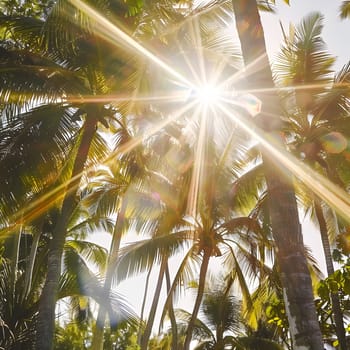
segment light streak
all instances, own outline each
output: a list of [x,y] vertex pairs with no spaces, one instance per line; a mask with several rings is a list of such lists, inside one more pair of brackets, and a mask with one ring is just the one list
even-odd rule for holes
[[[308,187],[317,195],[321,198],[337,211],[342,216],[348,220],[350,219],[350,198],[349,194],[315,171],[290,154],[277,144],[270,141],[264,132],[257,132],[253,124],[234,114],[223,105],[219,103],[218,107],[221,111],[235,122],[255,140],[259,142],[266,151],[271,156],[277,161],[281,163],[284,167],[288,169]],[[230,103],[231,101],[227,100],[226,102]]]
[[[200,129],[195,154],[194,165],[194,169],[192,175],[188,199],[187,209],[187,213],[194,218],[196,218],[198,205],[198,196],[201,185],[201,176],[203,176],[203,171],[205,156],[205,144],[206,126],[207,122],[206,119],[207,113],[207,109],[204,112],[204,118],[198,118],[200,122]],[[194,118],[197,118],[203,110],[200,105],[195,112]]]
[[164,61],[148,50],[127,34],[114,24],[108,20],[97,11],[85,3],[80,0],[70,0],[70,2],[89,17],[91,18],[96,34],[99,34],[103,39],[107,40],[112,44],[116,45],[118,39],[128,47],[132,49],[150,60],[165,71],[188,87],[194,87],[194,84],[187,79],[167,64]]
[[[14,223],[12,226],[0,231],[0,236],[5,235],[15,230],[20,226],[27,222],[31,221],[50,208],[56,203],[62,201],[66,195],[74,192],[80,184],[81,172],[64,183],[56,187],[52,190],[33,201],[24,208],[20,210],[8,220]],[[142,143],[142,141],[150,137],[168,125],[182,116],[194,106],[197,102],[193,101],[187,104],[175,113],[148,130],[143,134],[132,139],[124,144],[100,162],[106,165],[118,156],[129,152]],[[84,170],[84,172],[88,172],[92,170],[94,166],[92,166]]]
[[156,103],[175,102],[184,101],[187,97],[188,94],[185,92],[178,92],[170,94],[165,95],[149,96],[141,96],[130,98],[130,95],[76,95],[78,96],[70,95],[64,98],[65,101],[71,103],[103,103],[124,102],[128,102],[131,100],[135,102],[147,102]]

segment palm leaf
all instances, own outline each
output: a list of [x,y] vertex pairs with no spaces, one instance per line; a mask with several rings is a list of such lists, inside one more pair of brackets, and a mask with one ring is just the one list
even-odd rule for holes
[[340,18],[343,19],[350,18],[350,1],[342,1],[340,8]]
[[189,238],[189,234],[186,230],[182,232],[178,232],[171,234],[156,236],[152,238],[129,244],[121,249],[118,263],[116,271],[116,276],[119,281],[123,280],[128,277],[150,269],[155,263],[159,263],[162,255],[166,254],[170,257],[176,253],[178,249],[186,245]]

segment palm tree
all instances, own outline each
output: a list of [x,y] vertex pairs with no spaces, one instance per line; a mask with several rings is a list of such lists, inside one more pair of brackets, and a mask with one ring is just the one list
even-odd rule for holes
[[[203,296],[203,300],[200,308],[201,320],[197,318],[195,324],[193,333],[194,339],[199,341],[199,343],[196,347],[196,349],[222,349],[226,346],[233,343],[233,334],[237,334],[240,328],[240,303],[230,294],[226,286],[216,280],[212,280],[210,283],[206,283],[207,286]],[[179,327],[186,327],[192,315],[184,310],[176,310],[176,315],[181,321]]]
[[[286,305],[294,347],[304,347],[310,349],[322,349],[322,338],[314,305],[311,281],[305,257],[296,201],[294,192],[290,177],[284,170],[282,174],[279,170],[280,166],[268,158],[265,152],[263,157],[269,198],[272,230],[277,250],[276,254],[281,274],[282,283],[285,293]],[[267,57],[261,22],[255,0],[243,1],[233,0],[233,6],[237,29],[241,44],[243,57],[247,70],[247,78],[250,83],[250,88],[274,88],[271,70]],[[276,93],[271,95],[262,94],[258,96],[263,102],[261,117],[264,118],[264,114],[280,116],[282,113]],[[273,132],[280,144],[282,144],[280,137],[274,130],[278,130],[274,123],[268,122],[265,117],[265,129]],[[252,72],[248,70],[258,59],[263,68],[257,71]]]
[[[252,218],[235,216],[227,205],[233,199],[224,197],[231,193],[231,182],[226,180],[233,175],[224,167],[228,164],[226,157],[229,152],[224,152],[225,156],[221,158],[217,166],[214,156],[211,164],[212,168],[217,170],[215,178],[217,182],[213,188],[214,198],[212,198],[214,210],[210,217],[203,201],[200,206],[200,212],[196,221],[189,220],[185,221],[182,217],[184,210],[175,208],[173,198],[179,197],[176,192],[181,191],[183,199],[179,202],[185,210],[187,199],[186,191],[165,179],[164,174],[160,177],[152,177],[151,193],[159,193],[162,201],[168,208],[161,217],[152,239],[138,242],[123,249],[118,265],[117,274],[119,278],[141,270],[148,266],[152,266],[155,260],[159,259],[163,267],[158,282],[159,288],[164,275],[165,261],[182,245],[192,244],[186,254],[173,281],[173,285],[168,292],[168,298],[166,302],[166,310],[170,305],[170,301],[177,287],[186,282],[191,275],[190,268],[191,260],[201,265],[201,273],[199,277],[199,289],[193,313],[196,317],[191,319],[192,324],[197,317],[198,309],[203,293],[203,286],[210,257],[223,255],[226,261],[235,266],[233,276],[239,280],[246,298],[249,298],[248,288],[244,278],[243,266],[245,262],[249,264],[249,242],[253,240],[253,230],[259,235],[259,224]],[[236,245],[241,254],[240,259],[231,246]],[[187,328],[187,339],[191,340],[191,335],[188,331],[192,326]],[[259,273],[259,264],[255,264],[256,269],[255,273]],[[153,300],[158,300],[160,295],[156,294]],[[234,144],[229,145],[234,149],[238,145]],[[254,276],[253,267],[250,272]],[[148,335],[152,327],[148,327]],[[151,313],[154,316],[154,306]],[[174,195],[168,196],[175,191]],[[144,349],[147,346],[143,343]],[[248,248],[244,250],[246,244]]]
[[[307,84],[317,86],[317,88],[305,90],[292,91],[285,95],[286,110],[291,114],[287,131],[294,141],[290,144],[303,159],[335,183],[344,188],[341,178],[341,163],[346,162],[345,157],[340,154],[346,149],[345,135],[349,135],[346,119],[347,115],[346,108],[347,91],[345,86],[349,69],[349,65],[343,68],[341,72],[333,78],[330,70],[334,60],[327,52],[321,37],[322,23],[323,17],[318,13],[311,13],[295,30],[293,37],[285,38],[285,42],[278,60],[275,65],[278,83],[283,86],[293,86]],[[326,261],[327,274],[332,275],[334,271],[328,231],[329,226],[326,222],[322,200],[315,195],[308,195],[309,191],[303,186],[301,192],[305,205],[312,206],[319,227]],[[342,350],[347,348],[343,321],[338,293],[332,293],[331,298],[337,336]],[[334,142],[327,142],[331,137],[335,138]],[[336,157],[337,167],[333,166],[334,162]]]
[[[34,225],[23,228],[20,238],[17,257],[14,264],[14,256],[7,257],[11,249],[11,242],[5,242],[5,250],[1,259],[1,271],[2,281],[12,281],[12,283],[2,283],[0,291],[2,302],[0,308],[3,329],[9,332],[0,343],[8,349],[16,348],[20,345],[32,348],[35,338],[35,326],[37,318],[41,288],[47,267],[45,263],[48,253],[49,224],[44,228],[40,240],[36,243],[30,231],[36,229]],[[69,232],[70,239],[66,240],[64,251],[63,268],[64,272],[61,277],[58,293],[58,298],[88,295],[99,300],[99,282],[94,276],[87,264],[99,265],[105,255],[105,249],[82,239],[81,231],[87,232],[100,226],[90,220],[85,220],[76,225],[72,225]],[[31,253],[34,248],[35,254],[34,260]]]
[[[107,79],[105,74],[111,73],[108,65],[113,64],[115,68],[122,66],[122,53],[109,55],[107,60],[101,62],[101,57],[108,57],[102,53],[108,49],[107,43],[98,42],[96,36],[85,26],[88,22],[78,10],[70,5],[60,1],[55,6],[46,21],[22,18],[5,18],[2,22],[12,28],[13,38],[21,37],[19,44],[32,41],[31,50],[6,50],[7,71],[2,75],[1,98],[8,111],[20,112],[7,119],[5,135],[13,125],[17,125],[18,136],[27,134],[33,138],[47,130],[43,126],[51,127],[50,132],[55,136],[51,142],[55,145],[56,156],[48,155],[42,147],[35,160],[44,160],[48,165],[52,159],[61,160],[55,164],[59,169],[63,167],[64,171],[56,171],[62,176],[44,176],[52,187],[61,186],[60,200],[56,202],[60,209],[59,214],[60,218],[57,222],[50,245],[48,272],[40,303],[37,339],[39,349],[50,349],[54,325],[55,306],[64,242],[70,217],[76,205],[75,197],[90,150],[90,165],[100,157],[101,151],[92,157],[92,151],[96,151],[92,145],[100,141],[96,129],[99,122],[103,125],[108,124],[104,118],[112,115],[115,111],[105,108],[105,101],[101,104],[85,104],[83,96],[87,94],[92,95],[104,94],[112,90],[116,91],[115,87],[119,83],[114,79]],[[47,184],[41,183],[39,188],[35,186],[40,182],[34,180],[38,174],[27,171],[32,169],[33,163],[19,162],[14,166],[30,180],[25,183],[27,187],[20,183],[22,191],[13,192],[14,186],[7,191],[11,200],[14,193],[25,194],[24,199],[39,193]],[[14,145],[8,133],[3,149],[4,155],[3,163],[11,158],[8,151],[10,147],[17,150],[16,155],[21,159],[25,159],[24,141],[17,137],[18,142]],[[47,115],[51,111],[57,114],[58,125],[64,126],[67,135],[57,133],[53,125],[49,125]],[[67,22],[65,13],[76,13],[82,23]],[[83,97],[80,103],[69,101],[71,95]],[[26,121],[31,116],[35,122],[24,124],[22,120]],[[29,109],[29,113],[22,115],[23,106]],[[47,106],[32,108],[37,104],[43,104]],[[60,37],[64,37],[66,41],[56,40]],[[64,118],[67,119],[68,124],[64,124]],[[28,95],[28,86],[32,89]],[[46,173],[50,166],[45,166]],[[72,141],[77,141],[74,147]],[[76,130],[69,127],[75,126]]]
[[[200,317],[196,321],[193,334],[198,343],[195,347],[196,350],[218,350],[223,349],[248,350],[262,349],[271,350],[279,350],[283,348],[280,345],[266,337],[267,333],[262,331],[261,324],[257,331],[246,336],[242,335],[241,304],[235,297],[230,294],[230,283],[220,281],[216,278],[211,280],[207,285],[200,311]],[[186,328],[191,316],[187,311],[180,309],[175,312],[180,321],[179,328]]]
[[[104,294],[109,295],[112,285],[119,254],[120,247],[123,234],[128,230],[132,216],[127,213],[129,206],[128,201],[128,191],[132,189],[132,183],[138,181],[142,176],[144,163],[142,153],[138,148],[122,156],[120,160],[110,163],[108,167],[103,168],[96,171],[94,176],[87,186],[87,192],[90,192],[84,197],[84,202],[87,206],[91,215],[97,218],[101,216],[111,216],[116,215],[112,236],[112,240],[109,252],[104,282]],[[99,308],[96,325],[94,332],[92,346],[95,349],[103,347],[103,336],[106,313],[106,309],[102,303]],[[113,138],[119,141],[115,149],[115,151],[133,138],[128,133],[127,126],[123,126],[123,121],[120,119],[119,124],[120,128],[114,132]]]

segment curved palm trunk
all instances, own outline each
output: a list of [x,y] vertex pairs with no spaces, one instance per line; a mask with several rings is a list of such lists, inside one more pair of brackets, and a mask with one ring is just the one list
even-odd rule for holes
[[150,312],[144,333],[143,333],[141,341],[141,350],[147,350],[150,337],[154,322],[157,307],[163,282],[164,276],[166,269],[168,260],[168,256],[163,254],[162,258],[159,272],[158,277],[158,279],[151,307]]
[[81,179],[90,146],[94,136],[97,124],[97,119],[93,117],[87,117],[83,129],[82,136],[73,168],[71,180],[67,187],[60,214],[53,232],[53,236],[49,246],[48,261],[48,269],[45,283],[40,300],[36,340],[36,350],[51,350],[53,346],[53,340],[55,324],[55,307],[57,299],[57,295],[59,280],[61,273],[61,266],[63,249],[69,220],[75,206],[75,193]]
[[187,328],[185,341],[184,344],[184,350],[189,350],[190,345],[193,331],[203,297],[205,284],[206,275],[208,268],[210,258],[211,254],[211,249],[204,249],[203,258],[201,265],[199,279],[199,283],[198,288],[197,295],[191,317]]
[[[172,344],[171,349],[173,350],[177,350],[178,344],[177,326],[173,305],[173,300],[172,296],[170,296],[169,301],[169,307],[168,311],[171,324],[172,336]],[[165,274],[166,278],[167,293],[169,294],[171,291],[171,282],[169,268],[168,262],[167,262]]]
[[[106,275],[103,290],[106,298],[106,302],[108,302],[108,296],[110,292],[113,276],[119,255],[119,252],[122,234],[122,229],[124,224],[125,206],[124,200],[119,213],[114,227],[113,234],[108,262]],[[93,337],[91,349],[94,350],[103,350],[104,334],[104,328],[106,319],[107,311],[105,305],[100,305],[98,313],[95,327]]]
[[[322,209],[321,205],[319,200],[315,199],[314,204],[316,216],[319,224],[320,231],[322,244],[326,263],[327,273],[328,276],[334,274],[334,267],[333,263],[332,256],[328,234],[327,226]],[[336,292],[331,292],[332,311],[334,317],[336,334],[338,339],[341,350],[346,350],[347,348],[346,338],[343,320],[343,315],[340,304],[339,294]]]
[[[281,172],[281,165],[272,160],[262,151],[268,192],[272,231],[276,246],[276,256],[280,271],[286,307],[294,349],[313,350],[323,349],[322,337],[318,322],[314,301],[310,275],[308,270],[299,220],[296,200],[292,183],[291,175],[284,168]],[[256,89],[274,88],[271,70],[267,56],[262,27],[257,7],[256,0],[232,0],[237,27],[242,49],[243,57],[247,72],[248,87]],[[281,116],[278,97],[275,93],[256,94],[261,99],[263,108],[258,124],[268,131],[277,129],[278,117],[274,121],[273,115]],[[273,137],[279,145],[283,144],[282,137],[276,132],[272,132]]]

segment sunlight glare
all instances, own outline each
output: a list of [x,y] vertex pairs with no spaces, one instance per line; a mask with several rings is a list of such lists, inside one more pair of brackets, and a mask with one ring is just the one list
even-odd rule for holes
[[269,140],[265,132],[256,130],[253,123],[239,116],[234,114],[228,109],[224,105],[220,104],[219,107],[223,113],[233,120],[255,140],[260,143],[270,156],[292,172],[294,176],[304,183],[311,190],[337,211],[341,216],[347,220],[350,220],[350,198],[349,194],[326,178],[289,153],[280,146],[274,142]]
[[216,85],[208,83],[196,88],[194,94],[195,97],[200,104],[205,105],[207,106],[216,104],[220,99],[221,95],[221,91],[220,90]]
[[71,3],[78,9],[86,14],[91,19],[95,34],[97,34],[103,39],[119,47],[123,43],[125,48],[128,48],[137,53],[138,53],[147,58],[168,73],[186,86],[189,87],[194,87],[193,83],[191,82],[177,71],[170,66],[157,56],[143,46],[113,23],[108,20],[101,14],[87,4],[79,0],[70,0]]

